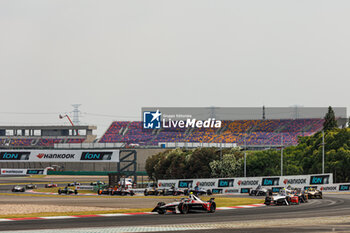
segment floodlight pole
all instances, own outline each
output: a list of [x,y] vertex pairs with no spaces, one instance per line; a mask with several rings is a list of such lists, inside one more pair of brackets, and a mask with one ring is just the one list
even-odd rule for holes
[[246,135],[245,133],[244,140],[244,148],[245,146],[244,151],[244,177],[246,177]]
[[283,133],[281,133],[281,176],[283,176]]
[[324,135],[324,131],[322,131],[322,174],[324,174],[324,170],[325,156],[325,148]]

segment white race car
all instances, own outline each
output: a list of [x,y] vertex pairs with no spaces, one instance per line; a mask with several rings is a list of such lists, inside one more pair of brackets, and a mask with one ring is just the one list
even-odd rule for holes
[[25,192],[25,188],[26,187],[17,185],[12,188],[12,192]]
[[214,213],[216,209],[216,203],[214,202],[214,198],[212,198],[208,201],[203,201],[195,195],[191,194],[188,198],[183,198],[179,201],[174,202],[166,204],[163,202],[159,202],[156,207],[151,211],[153,212],[157,212],[160,214],[164,214],[168,211],[170,211],[174,213],[179,213],[186,214],[191,211],[204,211],[210,213]]

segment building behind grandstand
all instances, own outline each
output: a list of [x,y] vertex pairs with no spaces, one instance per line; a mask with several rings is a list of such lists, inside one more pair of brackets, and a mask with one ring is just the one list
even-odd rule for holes
[[93,142],[97,136],[93,134],[93,130],[97,130],[97,126],[0,126],[0,147],[17,148],[24,148],[47,147],[52,147],[56,144],[64,143],[71,144],[77,144],[85,142]]

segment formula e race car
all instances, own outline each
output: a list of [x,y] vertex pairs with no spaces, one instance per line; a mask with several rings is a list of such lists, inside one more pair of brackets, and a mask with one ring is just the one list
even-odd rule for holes
[[133,196],[135,195],[134,191],[127,189],[119,188],[117,189],[113,189],[111,193],[111,195],[115,195],[124,196],[128,195]]
[[104,187],[106,188],[100,188],[97,190],[97,194],[100,195],[111,195],[111,194],[113,190],[114,189],[110,188]]
[[260,185],[255,189],[250,190],[249,195],[252,196],[266,196],[266,195],[268,191],[267,189],[263,188]]
[[26,187],[17,185],[12,188],[12,192],[25,192],[25,188]]
[[67,187],[68,186],[77,186],[82,184],[78,182],[71,182],[73,183],[68,183]]
[[299,188],[295,188],[291,190],[291,192],[294,196],[298,196],[299,200],[300,203],[304,203],[308,202],[308,195],[306,195],[304,191],[303,191]]
[[166,196],[170,196],[185,195],[185,190],[172,188],[168,188],[170,189],[159,189],[158,191],[160,196],[161,195]]
[[184,192],[185,195],[193,194],[197,196],[202,195],[212,195],[212,191],[210,189],[206,190],[202,188],[193,188],[189,189],[186,189]]
[[265,201],[264,204],[267,205],[273,205],[271,204],[278,205],[290,205],[291,198],[288,196],[277,193],[272,194],[274,195],[268,195],[265,197]]
[[27,184],[25,188],[28,189],[36,189],[37,187],[37,185],[33,184]]
[[91,182],[90,185],[93,186],[98,186],[105,185],[105,183],[101,181],[96,181],[98,182]]
[[149,183],[147,187],[144,191],[144,195],[146,196],[151,195],[160,195],[160,191],[158,189],[158,185],[155,183]]
[[267,193],[264,204],[267,205],[273,205],[271,204],[278,205],[289,205],[294,204],[299,205],[301,201],[298,195],[296,194],[291,193],[290,190],[283,189],[278,193],[272,193],[272,191],[270,189]]
[[47,184],[45,184],[45,188],[49,188],[58,187],[57,184],[51,183]]
[[308,196],[308,199],[313,199],[313,198],[317,199],[321,199],[323,198],[322,191],[318,190],[314,188],[310,188],[306,190],[305,191],[305,195]]
[[121,187],[117,188],[113,188],[109,187],[110,188],[102,188],[98,189],[97,194],[100,195],[115,195],[124,196],[128,195],[132,196],[135,195],[134,191],[122,188]]
[[186,214],[190,212],[191,211],[205,211],[209,213],[214,213],[216,209],[216,203],[214,202],[214,198],[212,198],[208,201],[203,201],[198,197],[192,194],[190,194],[188,198],[183,198],[179,201],[174,202],[172,203],[166,204],[163,202],[159,202],[156,207],[152,210],[152,212],[156,212],[159,214],[164,214],[168,211],[170,211],[174,213],[179,213]]
[[73,194],[77,195],[78,194],[78,190],[74,189],[76,190],[73,190],[69,188],[65,187],[64,189],[59,188],[58,190],[58,194],[61,195],[61,194],[65,194],[70,195],[68,194]]

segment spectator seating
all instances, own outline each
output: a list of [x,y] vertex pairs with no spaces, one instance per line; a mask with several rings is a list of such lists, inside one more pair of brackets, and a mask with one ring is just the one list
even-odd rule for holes
[[133,122],[119,121],[113,122],[109,128],[99,141],[104,143],[113,142],[117,142],[130,144],[149,145],[158,145],[159,142],[189,142],[212,143],[236,143],[242,146],[245,142],[248,145],[280,145],[283,136],[283,145],[293,145],[297,144],[298,136],[305,136],[310,135],[322,129],[324,119],[299,119],[293,120],[278,119],[274,120],[250,120],[222,121],[222,125],[221,129],[211,128],[207,129],[201,128],[187,129],[183,128],[148,130],[142,129],[142,122],[138,121]]

